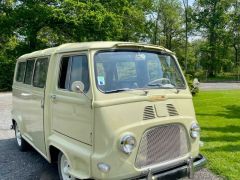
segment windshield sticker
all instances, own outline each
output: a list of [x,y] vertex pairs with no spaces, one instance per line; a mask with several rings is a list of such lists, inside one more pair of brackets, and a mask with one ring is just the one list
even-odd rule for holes
[[145,54],[143,53],[137,53],[135,57],[135,60],[145,60],[146,58]]
[[97,77],[98,83],[98,85],[105,85],[105,81],[104,76],[99,76]]

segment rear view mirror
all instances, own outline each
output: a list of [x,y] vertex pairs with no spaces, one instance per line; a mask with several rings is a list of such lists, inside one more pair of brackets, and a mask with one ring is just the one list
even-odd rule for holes
[[82,81],[76,81],[72,83],[71,89],[73,92],[80,93],[84,93],[84,85]]

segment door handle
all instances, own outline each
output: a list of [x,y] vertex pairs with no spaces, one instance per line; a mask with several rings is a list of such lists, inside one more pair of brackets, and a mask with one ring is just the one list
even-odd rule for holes
[[28,93],[27,93],[21,93],[21,96],[26,97],[28,97],[32,95]]
[[56,95],[51,95],[50,97],[52,101],[56,101],[57,97]]

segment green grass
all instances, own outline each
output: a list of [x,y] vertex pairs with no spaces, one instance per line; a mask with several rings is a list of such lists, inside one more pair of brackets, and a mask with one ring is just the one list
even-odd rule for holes
[[197,118],[201,126],[201,139],[204,143],[204,147],[201,148],[201,152],[208,160],[207,167],[215,173],[227,179],[236,180],[240,179],[240,91],[233,90],[231,91],[221,91],[201,92],[194,98],[194,102]]

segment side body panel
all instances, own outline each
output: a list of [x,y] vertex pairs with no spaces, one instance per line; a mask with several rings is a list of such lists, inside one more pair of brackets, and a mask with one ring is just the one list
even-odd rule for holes
[[92,152],[92,146],[87,145],[68,137],[56,132],[52,133],[48,138],[47,143],[49,148],[54,147],[61,151],[66,157],[67,158],[71,168],[70,173],[75,177],[81,179],[86,179],[90,177],[91,177],[90,164],[90,156]]
[[41,105],[44,98],[44,89],[42,88],[38,88],[34,87],[30,84],[26,84],[22,82],[16,82],[14,78],[13,89],[13,119],[17,122],[20,127],[22,134],[23,138],[25,139],[44,156],[46,155],[45,141],[44,138],[43,115],[43,108]]
[[76,53],[53,54],[50,61],[49,67],[50,71],[49,70],[45,94],[45,103],[44,116],[45,120],[44,124],[45,130],[45,135],[47,151],[47,156],[50,162],[51,159],[50,149],[52,146],[56,148],[60,151],[66,156],[70,163],[71,168],[70,172],[73,176],[78,178],[83,179],[91,177],[91,170],[90,159],[92,152],[92,142],[93,120],[94,111],[91,107],[91,93],[92,95],[91,86],[87,94],[88,98],[85,95],[72,92],[66,90],[58,89],[58,82],[60,67],[60,61],[62,56],[85,53],[87,56],[88,52],[79,52]]
[[91,107],[91,99],[87,97],[91,97],[91,90],[89,90],[86,96],[81,93],[77,93],[66,89],[62,89],[58,88],[59,75],[60,71],[60,62],[62,57],[64,56],[83,55],[87,55],[87,52],[78,52],[80,53],[63,54],[58,56],[57,60],[55,65],[57,74],[54,77],[52,84],[54,84],[53,88],[50,94],[51,101],[50,102],[50,107],[52,111],[51,113],[52,125],[53,130],[84,143],[90,145],[92,144],[91,140],[92,129],[93,111]]
[[29,123],[30,135],[32,137],[34,145],[44,154],[46,155],[45,139],[44,136],[45,134],[43,118],[44,113],[43,111],[44,105],[43,107],[44,95],[44,89],[38,88],[33,88],[32,91],[32,107],[30,112],[31,114],[31,122]]

